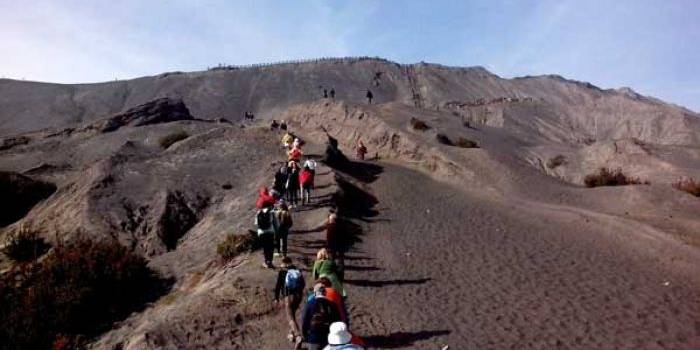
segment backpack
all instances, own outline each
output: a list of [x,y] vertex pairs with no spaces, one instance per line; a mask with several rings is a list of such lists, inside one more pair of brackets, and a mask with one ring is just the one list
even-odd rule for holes
[[279,225],[283,228],[288,229],[293,225],[292,218],[289,212],[287,211],[280,211],[279,216]]
[[257,224],[259,229],[263,231],[267,231],[272,229],[272,212],[273,211],[269,210],[266,212],[262,210],[258,212],[257,217]]
[[330,301],[325,298],[320,296],[316,296],[315,307],[311,316],[310,321],[310,329],[316,334],[321,335],[325,337],[329,332],[330,326],[332,322],[337,320],[333,320],[334,309],[335,307]]
[[300,270],[296,269],[288,269],[285,279],[285,286],[288,291],[296,291],[304,287],[301,284],[301,280],[302,278]]

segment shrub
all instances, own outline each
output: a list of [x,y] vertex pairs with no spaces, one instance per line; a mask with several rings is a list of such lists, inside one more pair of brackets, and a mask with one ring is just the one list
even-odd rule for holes
[[447,145],[452,146],[454,145],[452,141],[445,135],[440,133],[439,132],[436,136],[436,138],[439,143]]
[[50,245],[46,243],[42,237],[41,237],[34,231],[27,230],[22,227],[19,230],[9,234],[6,240],[5,246],[2,248],[2,252],[11,259],[17,262],[26,262],[34,260],[46,253],[50,247]]
[[189,137],[190,136],[187,132],[180,130],[160,138],[159,143],[162,148],[165,149],[169,148],[171,145],[177,142],[185,139]]
[[459,137],[455,144],[456,146],[464,148],[479,148],[478,144],[476,142],[463,137]]
[[257,248],[257,238],[255,232],[253,230],[248,234],[237,235],[235,234],[230,234],[226,236],[225,240],[218,244],[217,248],[217,252],[222,259],[226,261],[230,260],[242,253],[245,252],[251,251]]
[[621,168],[614,171],[601,167],[597,173],[587,175],[584,179],[584,183],[588,188],[603,186],[615,186],[628,185],[649,184],[648,181],[643,182],[638,178],[628,177],[627,175],[623,174]]
[[677,189],[688,193],[696,197],[700,197],[700,182],[696,182],[693,178],[685,178],[687,179],[682,179],[677,182],[673,184],[673,187]]
[[410,123],[414,130],[424,131],[430,129],[430,126],[429,126],[424,122],[421,120],[412,117],[410,120]]
[[567,163],[566,158],[564,155],[559,154],[559,155],[549,159],[546,164],[547,168],[552,169],[556,168]]
[[17,266],[0,276],[0,342],[3,349],[46,349],[54,346],[58,348],[75,348],[87,338],[109,329],[114,322],[126,317],[145,303],[153,300],[164,291],[165,284],[147,266],[147,262],[116,242],[98,243],[87,240],[79,240],[68,245],[54,247],[42,261]]

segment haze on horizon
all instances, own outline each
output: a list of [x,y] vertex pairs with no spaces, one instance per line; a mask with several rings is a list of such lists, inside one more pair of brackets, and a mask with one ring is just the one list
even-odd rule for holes
[[31,3],[1,0],[0,8],[0,77],[66,83],[93,82],[132,78],[169,71],[196,71],[220,64],[241,64],[333,56],[378,56],[402,63],[431,62],[456,66],[480,65],[503,77],[546,74],[558,74],[573,79],[587,81],[604,88],[632,87],[635,91],[700,111],[700,29],[696,16],[700,11],[700,2],[689,0],[665,1],[557,1],[435,1],[431,2],[365,1],[302,1],[281,3],[273,1],[244,1],[233,3],[222,1],[124,1],[117,4],[105,1],[38,1]]

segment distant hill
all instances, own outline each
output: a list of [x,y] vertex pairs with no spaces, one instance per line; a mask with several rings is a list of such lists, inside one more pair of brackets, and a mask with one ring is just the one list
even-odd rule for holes
[[[698,115],[687,109],[640,95],[628,88],[616,90],[603,90],[590,84],[568,80],[556,75],[503,79],[481,67],[451,67],[424,63],[404,65],[377,58],[345,58],[244,67],[226,67],[191,73],[175,72],[129,80],[89,84],[56,84],[0,79],[0,135],[8,135],[93,121],[161,97],[182,98],[195,117],[206,119],[226,118],[233,121],[242,119],[246,110],[262,118],[276,118],[290,106],[322,99],[323,89],[336,89],[336,98],[351,103],[364,103],[367,89],[373,92],[376,103],[396,102],[426,109],[450,108],[463,115],[479,113],[478,108],[485,109],[502,120],[488,122],[530,133],[532,126],[527,121],[536,116],[551,125],[553,134],[543,136],[559,140],[565,134],[574,139],[618,137],[634,137],[647,142],[686,145],[698,143]],[[525,100],[538,103],[536,108],[524,107],[512,103]]]

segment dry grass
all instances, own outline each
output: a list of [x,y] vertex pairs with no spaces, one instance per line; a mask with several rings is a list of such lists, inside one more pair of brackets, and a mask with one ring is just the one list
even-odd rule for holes
[[469,139],[463,137],[459,137],[457,141],[455,143],[456,146],[463,148],[479,148],[478,144],[476,142]]
[[17,266],[0,276],[0,345],[2,349],[71,349],[83,347],[85,340],[110,328],[114,322],[122,319],[163,293],[167,285],[147,267],[147,261],[131,252],[116,242],[103,243],[81,240],[67,245],[60,245],[51,250],[43,260]]
[[177,142],[185,139],[189,137],[190,136],[187,132],[180,130],[167,135],[160,138],[159,143],[162,148],[165,149],[169,148],[171,145]]
[[230,260],[242,253],[254,250],[257,246],[257,238],[252,234],[244,234],[238,235],[234,234],[230,234],[226,236],[225,240],[220,243],[217,247],[217,252],[224,261]]
[[683,191],[700,198],[700,182],[696,182],[693,178],[687,178],[685,179],[681,179],[677,182],[673,184],[673,187],[681,191]]
[[411,126],[416,130],[423,131],[430,129],[430,126],[428,125],[424,122],[423,121],[416,118],[411,118],[410,121]]
[[610,186],[637,185],[642,184],[649,184],[649,181],[642,181],[638,178],[626,176],[621,169],[613,170],[615,171],[605,168],[600,168],[597,173],[587,175],[584,180],[585,187],[593,188],[591,187]]
[[546,164],[547,168],[552,169],[554,169],[562,165],[568,164],[565,156],[560,154],[550,159],[549,159]]
[[22,227],[19,230],[9,234],[7,237],[5,246],[2,248],[2,252],[9,258],[16,262],[27,262],[35,260],[49,250],[50,246],[37,233],[38,232],[27,230]]

